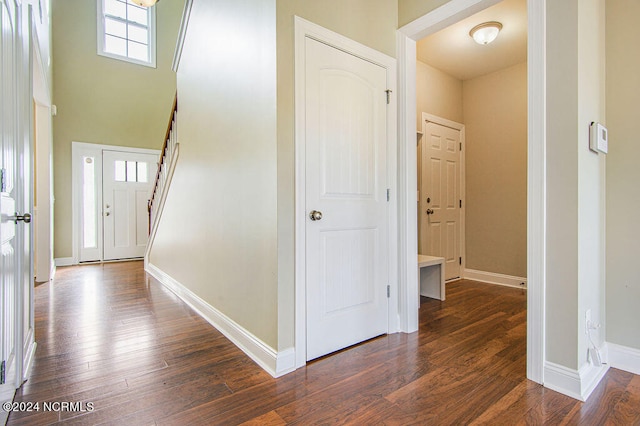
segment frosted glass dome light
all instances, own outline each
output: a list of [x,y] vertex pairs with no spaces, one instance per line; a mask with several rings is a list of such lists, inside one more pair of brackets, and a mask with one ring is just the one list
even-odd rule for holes
[[485,45],[490,43],[495,40],[499,33],[502,28],[502,24],[498,22],[492,21],[480,24],[471,29],[469,34],[478,44]]

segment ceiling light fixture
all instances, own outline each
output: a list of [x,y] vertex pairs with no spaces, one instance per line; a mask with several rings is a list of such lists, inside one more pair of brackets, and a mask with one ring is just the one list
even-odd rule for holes
[[150,7],[156,4],[159,0],[130,0],[134,3],[140,6],[145,7]]
[[476,26],[470,30],[469,35],[473,38],[476,43],[484,45],[488,44],[495,40],[503,26],[500,22],[491,21],[480,24]]

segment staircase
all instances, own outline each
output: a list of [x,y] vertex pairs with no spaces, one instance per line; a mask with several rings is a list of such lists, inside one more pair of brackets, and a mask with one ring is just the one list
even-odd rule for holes
[[151,197],[148,201],[149,227],[149,239],[147,251],[150,247],[158,224],[159,214],[162,210],[168,189],[173,173],[178,156],[179,148],[177,133],[177,94],[174,99],[169,121],[162,148],[158,164],[158,169],[156,175]]

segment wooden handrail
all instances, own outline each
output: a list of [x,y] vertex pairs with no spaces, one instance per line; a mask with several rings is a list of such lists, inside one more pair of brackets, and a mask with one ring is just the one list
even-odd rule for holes
[[165,163],[165,158],[167,155],[167,145],[169,141],[178,106],[177,99],[177,92],[174,98],[164,139],[159,160],[151,197],[148,201],[149,227],[149,233],[151,232],[152,222],[152,210],[153,204],[159,185],[162,168]]

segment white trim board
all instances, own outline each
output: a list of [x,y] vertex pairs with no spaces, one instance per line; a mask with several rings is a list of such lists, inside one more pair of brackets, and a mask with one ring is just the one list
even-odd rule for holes
[[187,32],[190,16],[193,4],[193,0],[186,0],[183,11],[176,46],[172,63],[172,70],[177,73],[179,66]]
[[544,386],[553,390],[582,401],[586,401],[596,387],[609,369],[609,365],[604,364],[600,367],[593,366],[589,363],[585,363],[578,371],[547,361],[546,360],[544,373],[545,381]]
[[611,367],[632,373],[640,376],[640,350],[608,342],[607,343],[609,363]]
[[501,274],[470,269],[464,269],[463,276],[466,279],[492,284],[525,289],[527,288],[527,279],[525,278]]
[[[55,258],[54,261],[55,267],[71,266],[77,264],[77,262],[74,262],[74,258],[72,257],[67,257],[63,258]],[[52,275],[52,279],[53,277],[55,275]]]
[[[422,38],[491,6],[500,0],[451,0],[443,5],[399,29],[397,33],[397,51],[399,76],[398,107],[399,120],[398,167],[398,238],[399,268],[398,283],[400,324],[403,331],[413,332],[418,329],[417,302],[418,287],[417,266],[417,221],[416,196],[417,192],[415,136],[416,98],[416,41]],[[546,247],[546,175],[545,171],[546,149],[546,0],[527,0],[528,22],[528,148],[527,275],[528,279],[527,302],[527,378],[538,383],[544,383],[545,323]]]
[[[305,195],[305,116],[304,112],[305,100],[305,39],[308,37],[378,65],[387,71],[387,85],[392,94],[396,92],[397,77],[396,72],[396,59],[341,35],[296,16],[295,21],[295,176],[295,316],[295,347],[296,367],[306,366],[306,276],[305,253],[306,247],[305,232],[306,226]],[[396,96],[391,95],[387,111],[388,162],[386,187],[390,189],[389,214],[389,274],[388,281],[390,289],[388,316],[388,332],[393,333],[401,330],[398,311],[399,290],[397,284],[396,274],[398,270],[397,241],[398,232],[397,205],[398,194],[396,190],[397,162],[397,105]],[[413,261],[415,271],[413,272],[417,277],[417,248]],[[417,285],[414,297],[417,317]],[[413,131],[414,137],[413,146],[415,151],[415,127]]]
[[204,319],[208,322],[261,367],[275,378],[295,370],[295,348],[290,348],[277,352],[257,337],[202,299],[182,284],[152,264],[145,262],[145,271],[172,292]]

